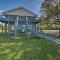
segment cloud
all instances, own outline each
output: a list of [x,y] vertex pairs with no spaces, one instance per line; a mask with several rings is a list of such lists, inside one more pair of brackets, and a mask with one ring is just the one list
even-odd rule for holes
[[1,9],[0,12],[3,12]]
[[0,15],[2,15],[2,12],[4,12],[0,10]]

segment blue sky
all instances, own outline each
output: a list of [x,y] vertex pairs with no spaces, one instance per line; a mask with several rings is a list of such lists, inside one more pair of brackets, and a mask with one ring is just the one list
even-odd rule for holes
[[0,0],[0,11],[3,11],[11,9],[22,6],[32,11],[33,12],[37,13],[38,14],[39,14],[40,6],[43,0]]

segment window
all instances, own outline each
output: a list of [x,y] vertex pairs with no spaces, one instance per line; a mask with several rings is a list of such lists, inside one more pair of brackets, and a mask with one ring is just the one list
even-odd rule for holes
[[19,16],[19,20],[25,20],[27,18],[24,16]]
[[16,16],[12,15],[8,16],[10,17],[10,20],[16,20]]

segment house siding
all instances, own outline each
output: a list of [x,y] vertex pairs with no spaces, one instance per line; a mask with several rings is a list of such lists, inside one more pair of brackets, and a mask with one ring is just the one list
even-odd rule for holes
[[11,15],[15,15],[26,16],[37,16],[23,9],[18,9],[16,10],[10,11],[3,14]]

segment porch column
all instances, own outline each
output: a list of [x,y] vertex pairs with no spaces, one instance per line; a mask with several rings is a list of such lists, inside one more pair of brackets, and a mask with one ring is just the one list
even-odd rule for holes
[[5,33],[7,33],[7,24],[5,22]]
[[[28,29],[27,25],[28,26],[29,25],[27,15],[26,18],[26,29]],[[30,34],[28,30],[27,32],[28,36],[27,34],[29,40],[30,37]]]
[[28,25],[28,19],[26,15],[26,30],[28,27],[27,28]]
[[18,15],[15,21],[15,37],[17,37],[17,31],[18,23],[19,17]]
[[36,31],[38,31],[38,27],[36,23]]
[[3,32],[3,21],[2,23],[2,34]]
[[40,21],[40,32],[41,30],[41,19]]
[[8,16],[8,35],[9,37],[10,30],[10,26],[9,19],[10,21],[10,16]]
[[34,22],[34,28],[36,32],[36,24]]

